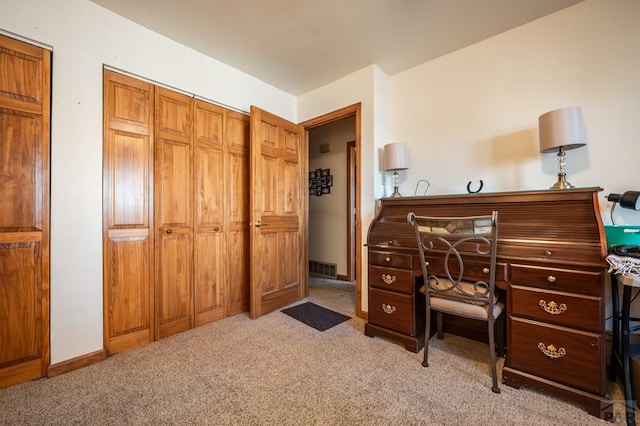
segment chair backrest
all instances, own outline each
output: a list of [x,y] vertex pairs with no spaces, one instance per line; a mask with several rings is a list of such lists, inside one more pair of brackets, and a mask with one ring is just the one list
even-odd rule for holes
[[407,221],[414,227],[421,260],[426,297],[443,297],[470,303],[493,305],[496,301],[495,290],[498,220],[498,212],[494,211],[491,215],[458,217],[436,217],[418,216],[412,212],[408,214]]

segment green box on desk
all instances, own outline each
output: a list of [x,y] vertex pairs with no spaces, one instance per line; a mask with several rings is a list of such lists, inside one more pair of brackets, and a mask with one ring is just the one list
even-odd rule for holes
[[624,225],[605,225],[605,229],[607,244],[607,246],[618,245],[640,245],[640,226]]

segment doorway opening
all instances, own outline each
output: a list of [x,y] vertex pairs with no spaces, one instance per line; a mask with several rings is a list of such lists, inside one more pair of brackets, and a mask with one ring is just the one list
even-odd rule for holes
[[360,176],[360,104],[355,104],[302,123],[305,129],[309,146],[309,175],[320,173],[331,178],[322,182],[331,184],[322,191],[316,190],[309,194],[309,217],[308,258],[310,263],[332,263],[337,265],[337,279],[344,282],[353,283],[355,288],[355,311],[358,316],[363,316],[361,297],[361,252],[362,230],[360,224],[360,192],[359,188]]

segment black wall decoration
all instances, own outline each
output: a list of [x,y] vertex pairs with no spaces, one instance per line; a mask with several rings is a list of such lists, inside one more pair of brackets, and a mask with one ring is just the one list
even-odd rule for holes
[[312,195],[321,196],[324,194],[329,194],[331,191],[331,187],[333,184],[333,178],[330,174],[330,169],[317,169],[314,171],[309,172],[309,193],[312,197]]

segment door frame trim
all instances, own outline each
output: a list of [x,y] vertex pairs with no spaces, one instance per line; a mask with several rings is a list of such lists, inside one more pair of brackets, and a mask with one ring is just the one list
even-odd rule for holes
[[356,203],[355,196],[358,189],[358,182],[356,178],[358,168],[356,166],[356,158],[358,154],[355,141],[349,141],[347,144],[347,173],[348,177],[347,184],[347,226],[346,230],[347,240],[347,281],[354,281],[356,277],[356,269],[357,247],[355,244],[355,230],[357,222],[355,218]]
[[[356,153],[355,157],[356,169],[356,180],[357,184],[355,190],[355,234],[356,256],[355,260],[356,266],[356,304],[355,308],[357,317],[366,318],[366,313],[362,309],[362,282],[361,263],[362,251],[357,249],[362,246],[361,194],[359,184],[361,181],[361,122],[361,103],[359,102],[306,121],[299,123],[305,130],[307,145],[309,140],[308,135],[311,129],[349,117],[355,117],[355,141]],[[308,245],[304,250],[308,255]]]

